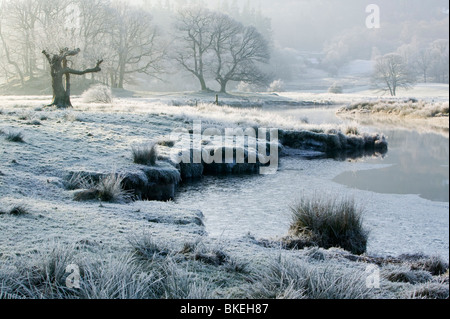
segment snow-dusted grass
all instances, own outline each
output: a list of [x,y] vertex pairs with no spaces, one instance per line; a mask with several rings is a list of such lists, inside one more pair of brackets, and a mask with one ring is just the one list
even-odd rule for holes
[[3,215],[8,214],[14,216],[25,216],[30,214],[28,209],[26,206],[22,205],[17,205],[6,211],[1,211],[0,209],[0,215]]
[[366,250],[368,236],[368,232],[363,226],[362,210],[358,207],[353,200],[349,199],[328,198],[325,196],[318,197],[317,195],[313,198],[302,198],[299,203],[292,207],[293,220],[291,225],[290,232],[293,236],[305,237],[319,246],[325,248],[340,247],[355,254],[363,254]]
[[413,100],[407,101],[389,101],[363,102],[355,103],[337,110],[340,113],[355,113],[359,112],[369,114],[375,114],[394,115],[403,117],[422,118],[444,117],[448,117],[449,113],[449,102],[437,102],[437,103]]
[[156,147],[156,143],[151,143],[146,145],[132,147],[133,162],[136,164],[147,165],[155,166],[158,155]]
[[[243,239],[211,244],[206,234],[199,211],[181,208],[174,203],[144,202],[115,203],[73,202],[73,189],[89,189],[93,186],[83,178],[66,179],[70,172],[90,172],[106,176],[115,169],[119,171],[133,167],[130,146],[154,140],[178,127],[191,127],[193,119],[201,119],[205,126],[235,127],[240,126],[277,127],[289,129],[335,129],[335,125],[322,125],[307,124],[295,117],[285,117],[272,110],[218,106],[208,103],[199,103],[195,106],[182,105],[177,107],[165,102],[143,99],[117,99],[111,104],[87,104],[74,97],[75,108],[70,110],[58,110],[42,107],[52,97],[2,97],[2,115],[0,119],[0,130],[20,129],[26,137],[26,144],[8,143],[1,137],[2,155],[0,189],[0,210],[24,204],[31,209],[27,217],[18,218],[7,213],[0,216],[0,298],[57,298],[246,298],[264,294],[266,284],[256,293],[250,286],[256,284],[259,278],[266,278],[269,283],[277,278],[268,273],[268,267],[279,253],[278,249],[266,248]],[[314,271],[316,265],[311,264],[310,271],[291,278],[302,278],[294,287],[303,290],[301,296],[313,297],[317,296],[342,298],[368,296],[359,284],[364,271],[363,266],[337,258],[335,267],[328,271]],[[81,290],[73,291],[65,286],[67,264],[78,264],[81,272]],[[282,251],[290,264],[311,263],[307,251]],[[30,118],[46,118],[44,126],[30,126],[16,118],[22,111],[30,113]],[[400,287],[381,292],[384,296],[405,297],[400,292],[410,291],[414,286],[399,282]],[[130,245],[130,235],[140,234],[144,230],[148,231],[152,237],[136,239],[144,253],[139,256],[134,244]],[[343,274],[354,273],[355,287],[346,287],[339,279]],[[50,250],[44,245],[52,239],[63,243]],[[290,289],[279,296],[299,297],[298,291]],[[162,252],[154,259],[154,252],[167,251],[162,243],[170,243],[167,256]],[[117,180],[112,179],[106,184],[118,186]],[[325,257],[333,254],[323,250]]]
[[124,202],[130,199],[130,193],[124,190],[122,185],[123,183],[124,177],[119,174],[112,173],[100,179],[99,183],[95,187],[98,193],[98,197],[101,201],[110,202]]
[[22,133],[23,132],[10,132],[6,135],[5,139],[10,142],[20,143],[24,143],[24,137]]
[[[349,261],[357,257],[339,249],[327,250],[313,248],[300,251],[284,251],[274,248],[263,248],[245,241],[230,243],[185,242],[183,246],[162,244],[149,234],[135,235],[127,249],[111,254],[108,250],[97,251],[89,242],[65,245],[59,243],[51,244],[48,251],[33,252],[22,257],[3,259],[0,265],[0,298],[59,299],[161,299],[262,298],[266,299],[277,298],[294,299],[298,298],[317,299],[424,298],[448,298],[448,284],[445,276],[433,276],[425,271],[415,271],[400,263],[381,265],[380,289],[367,287],[367,268],[370,263]],[[69,278],[74,265],[79,272],[79,289],[71,288],[73,278]],[[404,281],[401,273],[406,274],[410,280]],[[234,244],[241,247],[240,252],[233,249]],[[236,253],[243,261],[236,262]]]
[[287,259],[280,256],[269,263],[268,268],[257,273],[254,277],[254,285],[251,289],[251,296],[256,298],[267,299],[271,298],[296,299],[366,299],[375,298],[374,291],[366,286],[366,279],[367,275],[360,269],[356,270],[354,269],[350,270],[344,269],[333,261],[328,261],[318,264],[310,263],[299,260]]

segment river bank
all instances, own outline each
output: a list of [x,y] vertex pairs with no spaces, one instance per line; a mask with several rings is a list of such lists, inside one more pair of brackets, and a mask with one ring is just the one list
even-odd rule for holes
[[[2,157],[0,182],[1,192],[0,204],[1,234],[2,282],[8,283],[12,276],[23,277],[31,267],[56,255],[57,260],[72,260],[90,270],[88,265],[99,257],[105,263],[103,269],[123,267],[126,272],[137,264],[147,270],[148,263],[133,259],[136,255],[135,238],[150,238],[143,247],[163,258],[163,265],[170,263],[175,274],[181,270],[188,277],[185,295],[178,291],[180,297],[194,297],[188,293],[196,283],[206,287],[200,297],[244,297],[261,295],[267,289],[277,296],[292,297],[301,295],[288,295],[287,291],[293,287],[281,287],[279,292],[269,286],[262,286],[256,292],[250,289],[246,276],[262,276],[261,269],[299,262],[306,263],[303,274],[291,274],[298,278],[313,271],[311,276],[318,279],[322,276],[340,276],[342,270],[358,283],[358,289],[347,295],[340,296],[371,298],[391,296],[401,298],[412,294],[424,285],[436,286],[442,278],[422,274],[427,280],[393,284],[390,280],[381,279],[385,288],[382,292],[364,288],[367,265],[339,257],[345,252],[317,250],[299,251],[287,251],[277,247],[269,247],[251,236],[229,239],[210,238],[206,230],[204,217],[200,208],[187,208],[172,202],[155,202],[139,201],[126,203],[88,202],[73,202],[74,191],[66,189],[65,182],[70,172],[102,172],[106,174],[132,166],[131,145],[144,144],[170,134],[174,128],[186,128],[196,119],[213,126],[218,122],[223,127],[235,128],[242,124],[272,127],[281,123],[280,128],[297,132],[316,130],[319,136],[340,126],[325,124],[321,125],[304,123],[295,118],[286,119],[269,112],[261,113],[254,109],[237,109],[204,104],[194,106],[177,106],[126,99],[114,105],[79,104],[74,110],[49,110],[42,107],[44,98],[27,100],[9,99],[2,104],[0,129],[6,133],[22,133],[24,143],[12,143],[1,137]],[[7,213],[17,206],[23,207],[27,213],[20,216]],[[329,272],[319,270],[329,264],[323,260],[339,264]],[[134,256],[123,263],[116,257],[122,254]],[[280,253],[287,261],[277,265],[274,261]],[[47,254],[59,247],[57,255]],[[328,291],[331,287],[321,287],[322,291]],[[67,259],[60,257],[68,251]],[[229,285],[222,284],[231,278]],[[64,275],[57,281],[64,282]],[[311,293],[308,297],[319,297]],[[157,250],[151,241],[156,242]],[[28,259],[27,265],[21,263]],[[268,278],[267,285],[272,281]]]

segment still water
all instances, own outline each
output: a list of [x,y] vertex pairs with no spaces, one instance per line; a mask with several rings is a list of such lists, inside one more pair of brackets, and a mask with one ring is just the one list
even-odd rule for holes
[[[439,133],[424,133],[396,128],[382,128],[368,125],[362,130],[383,132],[389,139],[389,152],[383,157],[362,158],[356,161],[337,161],[330,159],[307,160],[297,157],[281,157],[279,171],[273,175],[263,176],[205,177],[198,181],[181,186],[175,200],[178,205],[202,210],[205,216],[206,229],[210,236],[227,238],[234,237],[241,237],[249,233],[259,238],[272,238],[286,235],[291,221],[290,207],[302,196],[321,194],[325,196],[351,196],[364,208],[366,225],[371,231],[368,252],[374,254],[392,254],[424,252],[430,254],[438,254],[448,259],[449,251],[449,194],[449,138]],[[334,109],[320,109],[316,110],[295,111],[295,116],[308,117],[311,123],[342,123],[334,114]]]

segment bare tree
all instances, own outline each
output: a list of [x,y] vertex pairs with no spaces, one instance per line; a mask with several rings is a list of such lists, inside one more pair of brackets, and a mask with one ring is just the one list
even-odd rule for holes
[[421,49],[417,54],[415,63],[418,69],[418,70],[423,77],[424,84],[425,83],[427,83],[428,79],[428,74],[430,69],[432,65],[432,56],[430,50],[426,49]]
[[23,66],[23,73],[33,79],[36,68],[36,30],[41,7],[41,1],[37,0],[18,0],[16,1],[10,1],[6,4],[5,9],[7,11],[9,23],[14,27],[9,37],[13,40],[15,47],[21,47],[18,53],[22,56]]
[[267,42],[261,34],[253,27],[246,27],[226,15],[216,15],[214,27],[213,49],[217,58],[215,73],[215,80],[220,84],[220,92],[226,93],[227,84],[231,81],[242,82],[252,84],[267,84],[267,77],[258,67],[258,63],[268,63],[270,56],[269,48]]
[[403,58],[397,54],[391,53],[385,55],[377,60],[372,80],[377,87],[384,91],[389,91],[392,96],[396,96],[398,88],[402,88],[409,89],[414,84],[415,80]]
[[440,39],[434,41],[431,45],[430,49],[433,62],[432,63],[432,70],[435,80],[436,81],[442,83],[449,83],[449,39]]
[[[51,55],[44,50],[43,53],[49,62],[51,69],[53,96],[52,103],[48,106],[56,106],[59,108],[66,108],[72,106],[70,99],[70,74],[79,75],[83,75],[89,73],[101,72],[100,66],[103,60],[98,61],[95,67],[81,71],[73,69],[69,67],[67,58],[79,55],[80,49],[72,50],[65,48],[60,51],[59,54],[55,54]],[[65,84],[64,81],[64,76],[65,78]]]
[[152,16],[148,13],[142,10],[130,6],[124,3],[118,3],[114,8],[114,27],[111,27],[110,36],[110,47],[113,53],[114,60],[109,70],[111,78],[111,86],[119,88],[123,88],[127,76],[134,73],[142,73],[156,77],[158,73],[162,70],[162,63],[165,53],[162,43],[159,40],[159,34],[158,30],[152,23]]
[[4,36],[3,37],[1,18],[0,21],[0,38],[2,42],[2,45],[7,63],[13,66],[14,66],[15,71],[19,77],[20,79],[21,85],[24,85],[24,77],[18,63],[11,58],[10,51]]
[[197,8],[190,8],[188,9],[179,11],[175,25],[177,33],[176,42],[179,46],[176,50],[175,60],[186,70],[191,73],[199,80],[202,92],[208,90],[205,79],[205,58],[207,53],[213,45],[214,34],[213,29],[214,19],[215,15],[207,9]]

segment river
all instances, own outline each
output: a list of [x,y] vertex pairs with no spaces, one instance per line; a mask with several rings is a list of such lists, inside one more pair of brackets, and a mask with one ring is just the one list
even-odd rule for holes
[[[176,203],[182,207],[200,209],[205,216],[206,229],[211,237],[233,238],[242,237],[249,233],[258,238],[274,238],[286,235],[291,221],[290,207],[302,196],[310,196],[317,194],[324,196],[351,196],[364,210],[364,224],[370,231],[368,253],[372,255],[398,255],[404,253],[424,253],[430,255],[439,255],[448,261],[449,253],[449,137],[438,133],[421,133],[417,131],[374,124],[361,127],[367,131],[377,131],[386,135],[389,143],[389,152],[384,156],[362,158],[357,160],[339,161],[331,159],[319,159],[309,160],[297,157],[282,157],[277,174],[264,176],[244,175],[245,176],[221,177],[207,176],[198,181],[182,185],[175,199]],[[300,118],[308,118],[309,122],[318,124],[329,123],[338,124],[346,122],[335,115],[335,108],[299,109],[283,108],[279,113]]]

